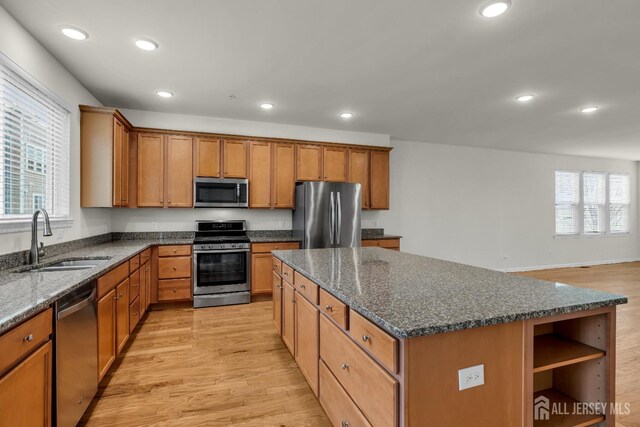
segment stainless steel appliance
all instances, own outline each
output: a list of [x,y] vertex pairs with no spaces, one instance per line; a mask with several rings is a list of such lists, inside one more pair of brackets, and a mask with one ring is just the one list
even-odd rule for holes
[[293,213],[293,234],[302,240],[302,249],[341,247],[361,247],[361,184],[348,183],[313,182],[296,183],[295,193],[296,199],[295,209]]
[[246,232],[246,222],[241,220],[237,221],[217,221],[197,221],[197,226],[193,248],[193,284],[194,306],[196,308],[246,303],[250,303],[250,244]]
[[195,178],[194,183],[194,207],[199,208],[212,208],[216,207],[227,208],[248,208],[248,179],[229,179],[207,178]]
[[56,365],[55,387],[56,391],[55,400],[57,427],[76,426],[97,391],[98,384],[97,371],[98,350],[97,345],[97,313],[95,296],[96,282],[92,281],[75,290],[55,303],[55,351]]

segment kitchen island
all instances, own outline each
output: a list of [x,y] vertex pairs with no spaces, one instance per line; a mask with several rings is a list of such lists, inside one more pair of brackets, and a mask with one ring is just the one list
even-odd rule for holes
[[[557,425],[614,425],[614,415],[601,404],[614,402],[615,357],[615,306],[627,302],[627,297],[526,278],[450,262],[376,248],[341,248],[273,252],[274,323],[312,389],[335,425],[381,425],[385,426],[462,425],[510,426]],[[595,404],[596,411],[579,411],[581,403]]]

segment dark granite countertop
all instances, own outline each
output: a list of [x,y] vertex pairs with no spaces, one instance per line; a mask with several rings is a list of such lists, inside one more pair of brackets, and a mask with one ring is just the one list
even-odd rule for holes
[[112,241],[84,247],[53,257],[44,259],[40,265],[45,265],[72,258],[103,258],[96,261],[97,267],[85,270],[53,272],[21,272],[25,267],[20,267],[0,272],[0,333],[4,332],[22,321],[41,311],[73,290],[92,280],[97,278],[132,256],[153,245],[192,244],[192,239],[177,239],[129,240]]
[[515,321],[549,316],[626,303],[628,299],[623,296],[513,275],[467,265],[378,248],[341,248],[286,251],[275,251],[274,255],[316,283],[353,309],[398,338],[408,338]]
[[[248,230],[247,235],[251,243],[283,242],[294,241],[300,242],[301,239],[293,236],[291,230]],[[368,240],[399,239],[403,236],[384,234],[384,229],[362,229],[362,240]]]

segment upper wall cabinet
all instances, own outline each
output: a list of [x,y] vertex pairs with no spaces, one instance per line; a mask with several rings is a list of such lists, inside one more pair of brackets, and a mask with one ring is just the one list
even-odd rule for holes
[[254,141],[249,144],[249,208],[294,208],[295,169],[295,152],[294,145],[290,144],[276,143]]
[[272,144],[268,142],[256,142],[254,141],[249,143],[249,208],[270,208],[272,202],[271,198],[272,156]]
[[341,182],[348,182],[348,162],[349,152],[347,148],[330,146],[323,149],[324,181]]
[[321,181],[323,178],[323,147],[315,145],[296,145],[296,181]]
[[224,165],[223,170],[223,176],[226,178],[247,178],[247,142],[240,140],[224,140],[223,149],[223,161]]
[[160,134],[146,133],[139,133],[137,143],[137,206],[142,207],[164,207],[164,176],[165,172],[164,151],[164,136]]
[[272,208],[294,208],[295,176],[295,146],[292,144],[276,143],[273,146],[273,157],[272,187]]
[[201,177],[206,177],[217,178],[221,177],[221,144],[220,139],[214,138],[202,138],[198,137],[196,140],[196,176]]
[[361,184],[362,204],[362,209],[369,209],[370,206],[369,201],[370,197],[369,192],[369,150],[349,149],[349,182]]
[[389,209],[389,151],[370,151],[370,179],[369,183],[370,187],[370,209]]
[[174,135],[168,135],[166,139],[167,162],[166,163],[166,180],[167,184],[166,197],[168,207],[193,207],[193,137]]
[[81,207],[129,207],[129,136],[132,125],[116,109],[107,108],[81,106]]

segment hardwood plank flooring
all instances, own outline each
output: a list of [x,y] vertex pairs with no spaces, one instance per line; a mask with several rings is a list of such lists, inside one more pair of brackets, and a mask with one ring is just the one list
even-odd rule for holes
[[151,425],[190,426],[329,426],[329,421],[288,351],[276,333],[271,319],[273,306],[270,300],[244,305],[195,310],[187,306],[151,310],[99,387],[98,396],[94,399],[80,424],[90,426],[144,426]]
[[563,283],[614,293],[626,295],[629,300],[629,304],[618,306],[617,311],[616,400],[620,403],[629,402],[631,413],[627,415],[617,415],[616,420],[616,427],[640,427],[640,262],[596,266],[554,269],[514,273],[520,275],[538,278],[544,280]]

